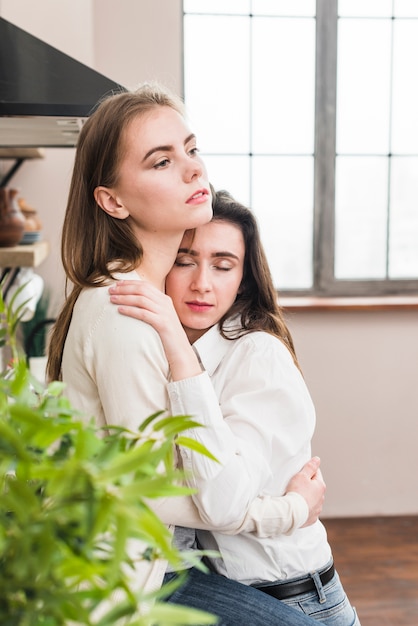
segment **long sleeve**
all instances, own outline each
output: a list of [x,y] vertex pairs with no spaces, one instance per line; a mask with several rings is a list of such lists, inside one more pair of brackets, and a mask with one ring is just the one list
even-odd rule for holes
[[[253,499],[260,495],[281,495],[289,479],[299,470],[310,455],[310,441],[315,421],[313,405],[301,375],[294,365],[289,352],[279,340],[265,333],[252,333],[236,341],[227,341],[218,337],[214,345],[210,336],[206,345],[197,342],[197,347],[204,363],[212,374],[212,382],[208,377],[208,372],[194,378],[170,384],[168,389],[172,411],[192,413],[204,427],[190,430],[187,435],[207,446],[220,462],[216,464],[185,448],[180,449],[184,467],[189,473],[188,483],[198,490],[193,497],[204,520],[214,522],[219,526],[235,522],[247,511]],[[215,367],[206,355],[210,347],[218,354]],[[219,358],[219,340],[222,344]],[[304,423],[304,430],[301,437],[301,427]]]
[[253,533],[259,537],[275,537],[284,534],[290,534],[303,525],[308,517],[308,507],[306,502],[300,494],[294,493],[288,493],[281,497],[263,496],[257,498],[251,503],[247,512],[241,521],[231,523],[227,525],[217,527],[209,522],[203,522],[198,509],[190,496],[171,497],[148,500],[148,504],[164,523],[171,525],[179,525],[202,530],[217,531],[229,535],[236,535],[242,533]]
[[[120,425],[135,431],[140,423],[152,413],[159,410],[169,409],[169,400],[166,392],[168,367],[158,334],[148,325],[120,315],[116,307],[109,302],[108,286],[83,291],[75,308],[64,352],[63,367],[63,379],[67,386],[66,392],[73,404],[89,419],[94,416],[99,425]],[[201,520],[200,513],[191,497],[173,498],[164,498],[148,502],[165,523],[203,529],[221,528],[225,533],[256,532],[265,535],[274,535],[294,529],[306,521],[307,509],[304,499],[295,500],[287,497],[277,499],[263,498],[255,502],[252,509],[250,504],[237,515],[218,527],[216,519]],[[209,389],[215,408],[219,411],[217,400],[206,374],[197,380],[191,379],[197,387],[197,396],[203,393],[200,383]],[[208,460],[208,466],[218,472],[220,465]],[[178,415],[188,413],[178,405],[173,412]]]
[[[197,490],[197,494],[193,496],[202,517],[205,521],[214,523],[218,527],[238,522],[251,503],[262,492],[262,482],[259,477],[272,476],[267,460],[250,442],[239,440],[224,421],[215,392],[207,373],[205,372],[199,376],[168,384],[168,389],[172,414],[192,414],[202,426],[187,431],[187,435],[205,446],[216,458],[218,463],[187,448],[181,447],[180,452],[183,462],[183,466],[188,475],[188,484]],[[252,472],[256,464],[258,471]]]

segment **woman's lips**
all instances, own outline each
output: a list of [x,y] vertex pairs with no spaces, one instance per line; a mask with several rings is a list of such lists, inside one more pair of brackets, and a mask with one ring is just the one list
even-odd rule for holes
[[207,189],[203,188],[194,193],[187,201],[187,204],[199,204],[204,203],[208,200],[209,194],[209,193]]
[[189,308],[191,310],[195,312],[206,312],[212,309],[214,305],[208,304],[210,303],[193,301],[191,302],[186,302],[186,304]]

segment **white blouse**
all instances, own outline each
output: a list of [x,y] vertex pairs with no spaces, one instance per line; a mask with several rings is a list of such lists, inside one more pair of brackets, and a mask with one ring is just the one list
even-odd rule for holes
[[[315,410],[307,387],[288,350],[280,340],[265,332],[252,332],[236,340],[227,340],[222,337],[217,327],[213,327],[193,345],[211,379],[214,395],[207,391],[200,400],[201,408],[194,411],[205,428],[193,428],[186,434],[205,445],[219,459],[218,464],[188,449],[180,448],[184,468],[190,471],[188,482],[198,490],[193,498],[203,519],[226,522],[240,517],[257,495],[281,496],[290,478],[311,458],[311,440],[315,426]],[[198,538],[203,548],[218,550],[223,557],[212,562],[216,570],[230,578],[249,584],[257,582],[293,578],[324,567],[332,557],[324,526],[319,521],[311,526],[277,537],[258,537],[247,532],[233,537],[217,532],[199,531]],[[196,390],[192,378],[168,384],[172,413],[185,413],[190,406],[197,406],[200,398],[192,397]]]
[[[63,353],[63,379],[66,384],[66,395],[87,421],[94,417],[97,424],[103,426],[110,424],[121,426],[136,431],[141,422],[155,412],[169,408],[169,400],[166,387],[169,374],[168,365],[158,333],[147,324],[120,314],[115,305],[110,302],[108,290],[110,281],[108,285],[83,290],[76,303]],[[246,508],[243,515],[234,515],[232,523],[226,522],[216,525],[226,533],[255,532],[266,535],[290,531],[305,521],[308,513],[306,502],[299,494],[294,493],[282,498],[275,499],[268,496],[258,499]],[[149,503],[162,521],[169,525],[183,525],[192,528],[215,528],[209,518],[202,520],[191,498],[186,496],[153,499]],[[154,589],[160,585],[166,568],[164,560],[151,563],[143,561],[138,571],[139,586]],[[203,374],[189,380],[201,405],[208,406],[218,402],[207,374]],[[115,279],[138,279],[138,274],[132,272],[125,274],[116,274]]]

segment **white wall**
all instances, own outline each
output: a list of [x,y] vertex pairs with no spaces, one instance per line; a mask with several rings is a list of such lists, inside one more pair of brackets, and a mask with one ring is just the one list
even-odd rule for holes
[[308,312],[288,313],[288,319],[304,374],[314,400],[317,412],[317,427],[312,450],[321,457],[327,488],[324,515],[331,516],[418,514],[418,463],[416,451],[418,436],[418,311],[362,311]]
[[35,0],[0,0],[0,16],[72,57],[85,64],[90,65],[94,59],[92,31],[93,25],[93,6],[91,0]]
[[95,11],[95,27],[94,31],[96,58],[96,69],[128,88],[135,88],[139,82],[155,80],[160,81],[176,91],[181,92],[182,86],[182,71],[181,67],[182,57],[181,32],[182,26],[182,2],[178,0],[124,0],[120,3],[116,0],[93,0]]
[[[302,311],[288,315],[302,366],[317,408],[318,425],[314,441],[314,452],[321,456],[328,489],[324,514],[330,516],[418,514],[418,464],[415,449],[418,438],[418,327],[416,312],[316,312]],[[135,87],[140,81],[158,79],[180,92],[182,84],[181,55],[181,0],[43,0],[0,0],[0,15],[128,87]],[[59,258],[59,240],[74,152],[70,149],[46,150],[46,159],[26,162],[10,183],[18,187],[28,202],[37,208],[43,221],[45,238],[51,242],[51,255],[37,270],[44,278],[53,295],[53,314],[62,300],[63,276]]]

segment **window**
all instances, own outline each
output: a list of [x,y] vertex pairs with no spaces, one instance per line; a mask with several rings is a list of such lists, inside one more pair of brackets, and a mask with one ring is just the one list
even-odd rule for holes
[[184,0],[184,93],[189,116],[214,186],[227,189],[256,212],[275,283],[282,294],[297,295],[378,295],[416,292],[418,288],[418,84],[414,79],[418,45],[418,2],[414,0],[243,0]]

